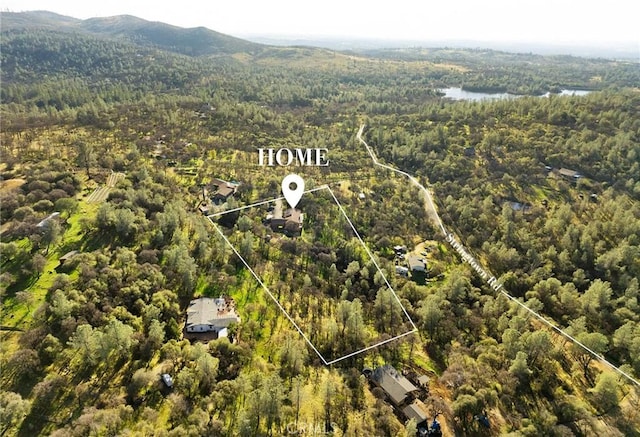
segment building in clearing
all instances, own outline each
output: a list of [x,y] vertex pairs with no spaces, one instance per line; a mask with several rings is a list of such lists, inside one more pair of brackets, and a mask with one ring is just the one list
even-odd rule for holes
[[69,252],[68,252],[59,258],[59,262],[60,266],[64,265],[64,264],[72,259],[77,255],[79,254],[79,250],[73,250]]
[[426,423],[427,419],[427,415],[424,404],[418,400],[414,400],[411,404],[402,409],[404,416],[408,419],[414,419],[417,425],[421,425]]
[[48,225],[49,222],[59,216],[60,216],[61,213],[59,212],[53,212],[47,217],[39,222],[36,226],[38,228],[43,228]]
[[396,406],[403,405],[407,400],[411,400],[415,392],[420,391],[407,378],[402,375],[391,365],[383,365],[385,366],[378,367],[373,371],[370,378],[373,383],[384,391],[391,402]]
[[409,272],[409,269],[406,267],[398,265],[396,265],[395,268],[397,274],[407,277]]
[[418,272],[425,273],[426,271],[426,264],[423,258],[419,257],[415,255],[411,255],[407,256],[407,263],[408,267],[411,272]]
[[167,374],[168,373],[164,373],[161,375],[161,379],[165,386],[170,389],[173,388],[174,383],[172,378],[171,375]]
[[397,245],[393,247],[393,249],[396,254],[397,255],[406,254],[407,252],[407,247],[402,245]]
[[228,326],[232,323],[240,323],[240,318],[236,312],[233,299],[220,297],[222,298],[199,298],[191,301],[187,310],[186,332],[191,333],[198,333],[215,332],[220,336],[221,333],[226,336]]
[[430,378],[426,375],[420,375],[417,379],[417,381],[420,386],[421,387],[427,390],[430,382]]
[[576,181],[583,176],[577,172],[577,171],[565,168],[562,168],[558,170],[558,174],[564,178],[570,181]]
[[59,264],[56,268],[57,271],[59,271],[69,264],[80,252],[77,250],[72,250],[59,258]]
[[220,179],[214,179],[212,182],[214,192],[210,199],[216,204],[220,204],[227,201],[229,197],[233,196],[236,192],[239,185],[238,183],[230,182],[225,181]]
[[290,237],[296,236],[300,236],[302,233],[304,214],[299,210],[294,208],[289,208],[283,211],[282,199],[276,200],[274,208],[271,214],[267,215],[266,220],[274,232],[281,232]]

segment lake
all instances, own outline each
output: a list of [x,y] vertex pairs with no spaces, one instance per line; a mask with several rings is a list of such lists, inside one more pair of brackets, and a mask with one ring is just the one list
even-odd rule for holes
[[[565,89],[563,89],[558,95],[584,96],[590,93],[592,91],[586,90]],[[542,96],[544,97],[548,97],[550,93],[547,93]]]
[[[474,92],[464,90],[458,87],[448,87],[450,88],[439,89],[439,91],[445,94],[444,97],[454,100],[474,101],[491,100],[497,100],[509,98],[517,98],[523,96],[507,93],[496,93]],[[583,96],[588,94],[592,91],[585,90],[563,89],[558,95],[568,95]],[[547,93],[539,97],[548,97],[551,93]]]

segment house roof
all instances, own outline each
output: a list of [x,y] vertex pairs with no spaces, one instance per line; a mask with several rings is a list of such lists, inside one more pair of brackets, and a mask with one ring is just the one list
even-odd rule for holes
[[228,182],[217,178],[212,180],[212,184],[217,188],[217,192],[213,195],[227,198],[234,194],[239,184]]
[[426,413],[417,400],[416,400],[402,410],[407,419],[415,419],[416,423],[420,423],[427,420],[427,415]]
[[272,221],[276,221],[276,223],[283,220],[287,223],[291,223],[302,224],[304,217],[302,211],[294,208],[289,208],[283,211],[282,200],[280,199],[276,200],[273,212],[270,215]]
[[422,375],[418,377],[417,380],[420,385],[424,387],[428,386],[430,379],[427,375]]
[[49,221],[56,217],[60,216],[60,212],[53,212],[47,217],[39,222],[36,226],[36,227],[40,228],[45,226]]
[[79,251],[77,250],[72,250],[59,258],[59,261],[64,261],[62,262],[69,260],[79,253]]
[[161,375],[161,378],[164,383],[168,388],[172,388],[174,383],[172,378],[170,374],[165,373]]
[[569,169],[563,168],[562,167],[559,171],[559,174],[563,176],[576,178],[580,177],[580,175],[577,171]]
[[410,393],[419,390],[409,380],[402,375],[398,373],[396,369],[390,365],[384,365],[375,369],[371,377],[374,383],[384,390],[394,404],[401,404]]
[[301,211],[297,209],[292,208],[286,209],[283,214],[283,218],[287,220],[289,222],[302,223],[303,219],[303,215]]
[[232,302],[222,298],[200,298],[191,301],[187,310],[187,327],[199,325],[211,325],[222,328],[226,327],[233,322],[239,322],[240,318],[235,311]]
[[407,263],[409,267],[412,271],[418,270],[423,271],[421,270],[425,270],[425,264],[423,258],[419,257],[415,255],[410,255],[408,256],[407,257]]
[[214,194],[217,196],[228,197],[232,195],[235,191],[235,187],[227,185],[222,185],[218,186],[218,191]]
[[522,211],[526,212],[530,209],[530,205],[523,203],[515,201],[507,201],[506,203],[512,210],[517,211]]

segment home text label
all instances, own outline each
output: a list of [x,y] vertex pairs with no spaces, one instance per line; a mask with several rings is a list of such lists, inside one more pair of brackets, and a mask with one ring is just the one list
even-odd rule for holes
[[258,148],[259,158],[259,165],[264,166],[288,166],[294,164],[302,166],[320,166],[324,167],[329,165],[329,160],[327,157],[328,150],[325,148],[296,148],[292,149],[286,148],[281,148],[276,150],[269,148]]

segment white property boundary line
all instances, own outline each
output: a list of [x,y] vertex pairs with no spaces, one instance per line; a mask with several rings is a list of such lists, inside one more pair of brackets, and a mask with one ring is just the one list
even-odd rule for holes
[[387,339],[333,360],[327,361],[281,304],[271,292],[261,279],[244,258],[240,254],[235,247],[224,234],[221,229],[213,220],[214,217],[270,203],[275,201],[284,199],[284,197],[280,197],[255,203],[214,214],[209,215],[206,217],[215,228],[220,235],[247,268],[280,310],[282,311],[287,318],[321,359],[325,365],[330,365],[388,343],[418,331],[418,329],[405,308],[392,286],[391,286],[379,265],[359,234],[340,203],[331,189],[327,184],[319,187],[305,191],[304,194],[327,189],[334,200],[353,231],[383,278],[385,283],[389,289],[413,328],[413,329],[397,336]]
[[327,362],[296,323],[262,281],[260,278],[235,248],[233,245],[224,234],[218,225],[213,221],[211,217],[207,217],[214,226],[219,234],[248,269],[278,307],[285,315],[303,337],[316,353],[325,364],[329,364]]
[[[207,218],[211,218],[233,212],[235,212],[254,207],[259,206],[266,204],[271,203],[278,200],[283,200],[286,198],[283,196],[276,198],[258,202],[252,204],[239,207],[208,215]],[[319,187],[302,192],[305,194],[310,193],[328,188],[327,184]]]
[[590,354],[597,360],[606,365],[638,386],[640,386],[640,382],[593,350],[559,327],[539,313],[530,308],[522,302],[502,289],[502,285],[497,283],[492,275],[488,280],[489,275],[486,272],[461,244],[456,241],[454,235],[446,230],[439,216],[436,211],[431,194],[417,179],[408,173],[378,162],[377,158],[375,154],[362,137],[365,126],[363,123],[360,128],[357,134],[357,139],[365,146],[375,165],[376,165],[407,177],[419,188],[424,192],[434,212],[439,227],[443,233],[446,239],[459,254],[463,257],[463,261],[467,261],[494,290],[499,292],[558,333],[581,347]]

